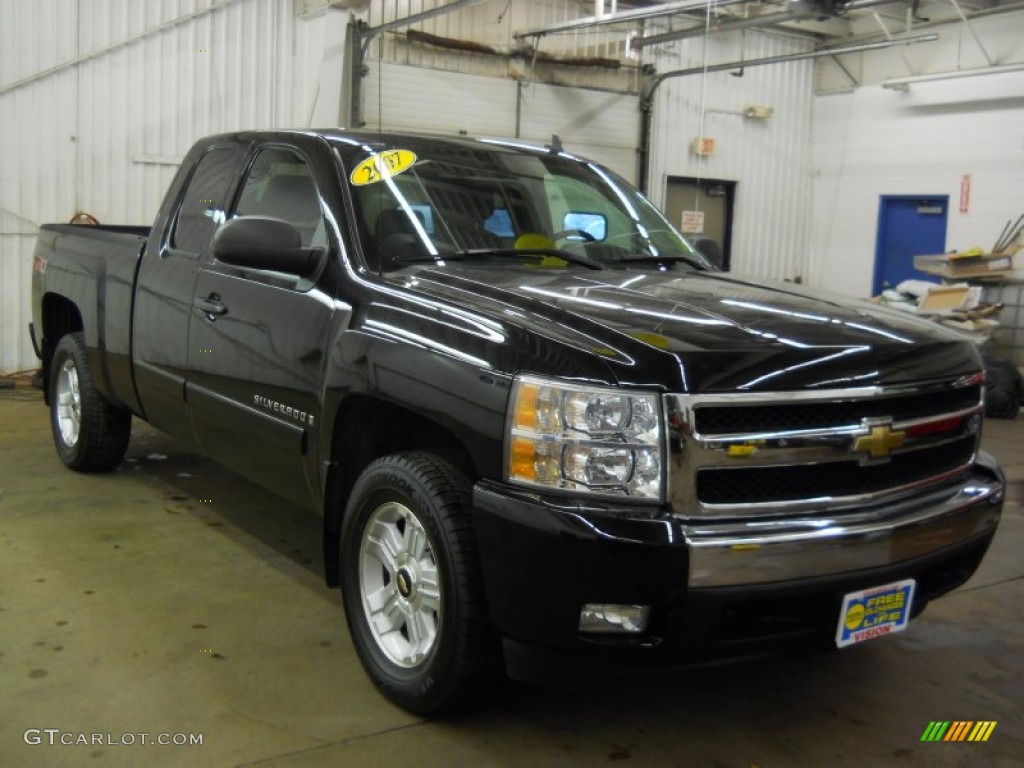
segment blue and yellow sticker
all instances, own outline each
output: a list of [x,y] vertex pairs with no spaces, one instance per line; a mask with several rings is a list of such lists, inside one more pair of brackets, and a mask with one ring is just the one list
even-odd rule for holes
[[350,183],[355,186],[362,186],[372,184],[397,175],[407,170],[417,162],[417,156],[412,151],[404,149],[394,149],[374,154],[361,162],[353,170],[350,175]]
[[840,648],[905,629],[909,621],[916,580],[906,580],[846,594],[840,610],[835,644]]

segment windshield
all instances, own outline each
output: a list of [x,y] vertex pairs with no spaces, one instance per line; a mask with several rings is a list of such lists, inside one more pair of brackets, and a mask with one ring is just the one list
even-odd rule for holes
[[590,268],[648,265],[659,268],[708,269],[713,268],[641,193],[612,172],[600,166],[565,154],[501,141],[453,142],[412,137],[386,147],[341,140],[334,141],[345,177],[351,189],[365,257],[370,269],[388,271],[405,268],[410,264],[475,259],[514,266],[529,262],[547,267]]

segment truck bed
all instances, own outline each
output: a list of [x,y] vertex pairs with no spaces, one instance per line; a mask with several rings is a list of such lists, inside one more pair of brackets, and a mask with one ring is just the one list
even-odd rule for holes
[[[130,354],[131,316],[135,278],[142,253],[150,233],[150,227],[131,225],[99,225],[43,224],[35,250],[35,267],[33,278],[34,308],[66,296],[78,296],[82,326],[97,375],[97,387],[111,400],[138,412],[139,406],[132,375]],[[35,317],[36,327],[44,330],[41,317]]]
[[112,238],[119,242],[123,242],[123,236],[128,235],[145,240],[150,232],[150,227],[145,225],[99,225],[65,224],[52,223],[42,225],[42,230],[84,238],[110,241]]

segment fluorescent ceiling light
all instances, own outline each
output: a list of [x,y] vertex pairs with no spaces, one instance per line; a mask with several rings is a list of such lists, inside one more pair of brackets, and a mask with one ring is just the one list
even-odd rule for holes
[[881,83],[882,87],[900,90],[913,84],[971,77],[1015,72],[1024,71],[1024,62],[1013,64],[987,67],[913,76],[902,77],[886,79]]

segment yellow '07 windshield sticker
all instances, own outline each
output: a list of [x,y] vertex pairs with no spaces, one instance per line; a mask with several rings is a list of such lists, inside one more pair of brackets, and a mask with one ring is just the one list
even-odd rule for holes
[[407,170],[415,164],[417,157],[412,151],[404,149],[396,149],[382,152],[367,158],[360,163],[350,174],[351,185],[360,186],[376,183],[383,179],[397,175]]

